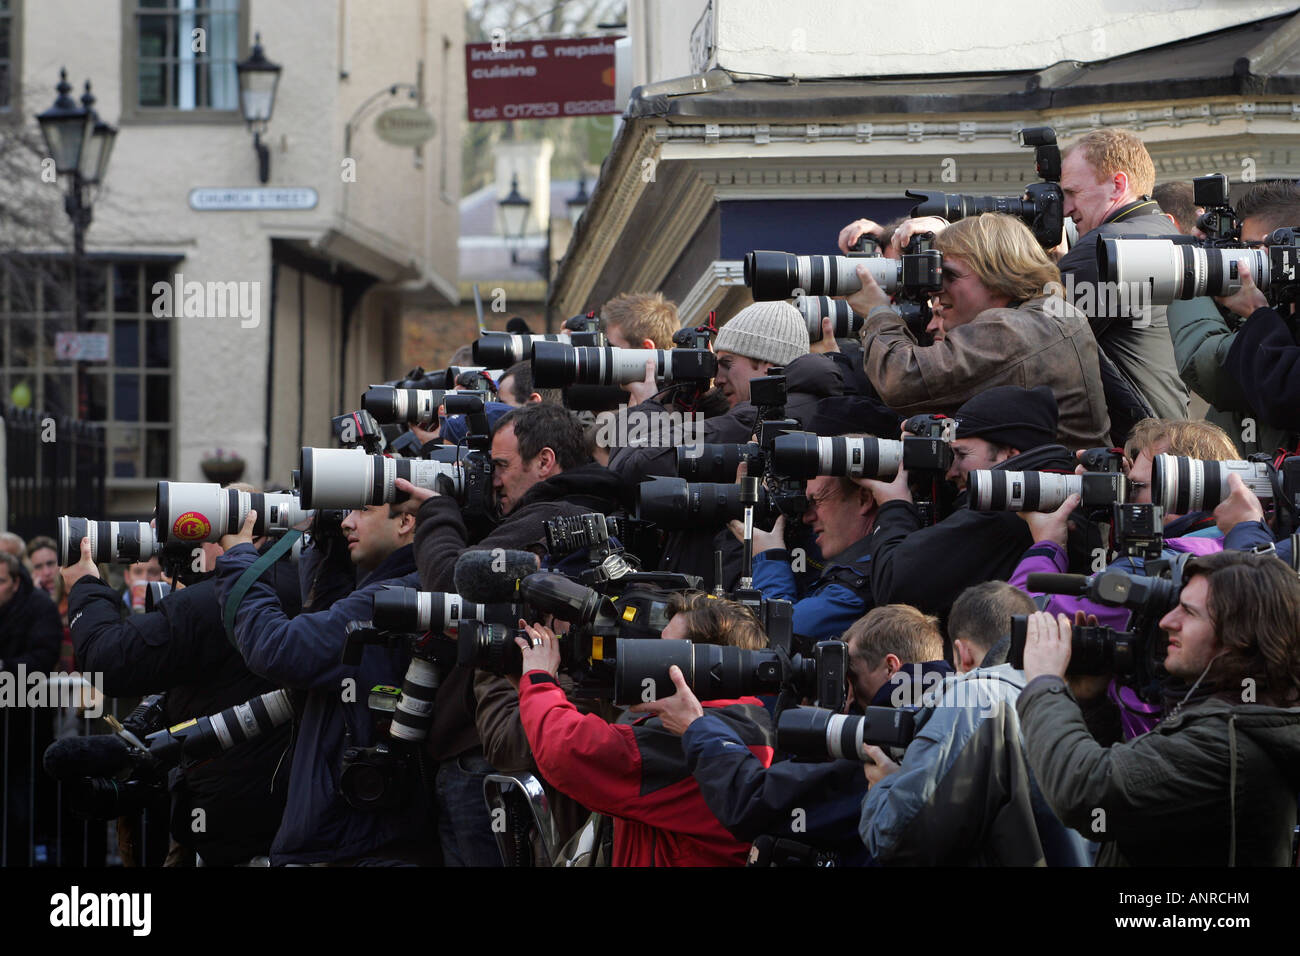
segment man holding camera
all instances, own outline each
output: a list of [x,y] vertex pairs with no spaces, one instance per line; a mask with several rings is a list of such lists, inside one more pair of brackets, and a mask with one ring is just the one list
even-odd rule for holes
[[[1300,353],[1294,316],[1284,317],[1277,309],[1269,308],[1247,265],[1242,271],[1242,287],[1231,296],[1218,299],[1220,305],[1241,318],[1230,327],[1218,310],[1195,309],[1198,299],[1169,305],[1169,320],[1180,371],[1185,381],[1213,406],[1205,417],[1227,429],[1245,453],[1300,449]],[[1262,243],[1278,228],[1300,226],[1300,185],[1290,181],[1255,184],[1245,191],[1236,207],[1243,242]]]
[[[620,508],[621,487],[614,476],[588,458],[582,423],[566,407],[545,403],[533,403],[512,410],[497,421],[492,438],[493,481],[502,520],[482,539],[472,543],[456,499],[398,481],[398,488],[419,503],[414,543],[422,590],[455,593],[454,569],[458,558],[464,551],[527,550],[545,550],[547,520],[594,512],[610,513]],[[485,757],[475,723],[474,669],[457,664],[443,678],[428,739],[430,752],[439,761],[440,827],[446,856],[450,846],[470,865],[495,865],[499,857],[482,794],[483,780],[493,770]]]
[[[1097,258],[1097,242],[1100,237],[1135,235],[1160,236],[1178,235],[1178,230],[1149,196],[1155,185],[1154,165],[1142,141],[1130,131],[1102,128],[1085,134],[1063,155],[1060,184],[1064,197],[1064,214],[1076,223],[1081,237],[1059,263],[1061,275],[1088,316],[1097,342],[1119,376],[1107,382],[1107,403],[1120,433],[1125,435],[1132,422],[1144,417],[1186,418],[1189,399],[1187,388],[1179,376],[1164,306],[1148,305],[1149,315],[1115,315],[1116,302],[1132,302],[1134,298],[1104,295]],[[1128,406],[1118,396],[1128,391],[1143,408]],[[1099,443],[1083,441],[1078,447]]]
[[[872,537],[872,591],[877,603],[906,603],[942,617],[964,587],[986,580],[1007,578],[1033,540],[1024,522],[1011,512],[977,511],[964,507],[965,496],[958,496],[952,514],[932,526],[924,527],[912,499],[906,470],[901,469],[893,482],[855,479],[869,489],[880,504]],[[953,465],[948,474],[962,488],[970,470],[1074,472],[1075,457],[1055,440],[1058,430],[1055,398],[1045,385],[1031,389],[1002,386],[985,390],[961,406],[956,415],[957,431],[953,447]]]
[[1028,598],[1006,585],[981,585],[979,598],[967,600],[965,592],[954,605],[948,630],[957,637],[954,648],[959,676],[949,678],[923,698],[915,735],[899,765],[873,744],[863,748],[869,761],[863,769],[871,787],[861,807],[860,836],[876,862],[899,865],[1029,865],[1086,866],[1085,842],[1064,829],[1044,802],[1027,765],[1014,703],[1025,686],[1026,675],[1006,663],[988,667],[978,665],[1005,634],[1012,614],[1033,610]]
[[[103,692],[112,697],[131,697],[165,692],[162,727],[217,712],[278,688],[276,684],[250,671],[224,630],[216,585],[212,572],[195,571],[193,563],[182,566],[182,586],[167,595],[151,613],[122,616],[121,596],[100,577],[88,538],[80,540],[80,562],[61,571],[69,597],[70,628],[79,670],[101,675]],[[268,854],[285,806],[285,786],[275,787],[274,772],[289,745],[289,727],[283,727],[195,766],[183,766],[172,782],[172,835],[177,844],[197,853],[206,865],[228,866]],[[289,615],[299,613],[298,576],[286,561],[277,561],[268,571],[271,586]],[[194,561],[209,569],[223,550],[213,541],[194,548]],[[203,810],[204,827],[194,828],[194,810]]]
[[[221,607],[249,669],[288,689],[305,692],[305,701],[298,713],[285,814],[271,849],[272,864],[356,864],[368,862],[423,862],[433,857],[428,802],[418,783],[401,795],[401,804],[391,809],[359,809],[346,802],[338,783],[346,751],[381,742],[368,699],[370,689],[379,685],[401,685],[411,656],[408,650],[364,646],[358,666],[342,662],[349,622],[372,618],[374,594],[385,585],[418,586],[412,544],[415,522],[411,506],[380,504],[350,511],[341,526],[351,560],[362,575],[359,586],[324,609],[288,617],[271,582],[253,567],[259,557],[251,542],[256,512],[251,510],[240,532],[221,539],[225,553],[217,561],[216,586]],[[231,612],[231,594],[247,588]],[[412,771],[407,779],[420,781],[423,775]]]
[[1188,561],[1177,606],[1159,621],[1169,640],[1164,670],[1189,690],[1153,731],[1129,742],[1102,748],[1090,735],[1065,681],[1072,653],[1071,624],[1064,615],[1035,614],[1030,618],[1024,663],[1029,682],[1017,701],[1029,763],[1049,803],[1067,826],[1102,844],[1099,865],[1290,865],[1300,780],[1300,578],[1275,557],[1226,551]]

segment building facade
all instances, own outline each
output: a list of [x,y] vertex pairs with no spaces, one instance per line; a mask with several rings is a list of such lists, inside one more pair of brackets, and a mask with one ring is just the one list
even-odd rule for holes
[[[62,65],[75,85],[91,77],[99,115],[120,129],[87,238],[84,332],[107,334],[107,355],[73,362],[50,347],[60,331],[75,331],[56,266],[67,245],[21,250],[55,264],[53,289],[0,288],[4,333],[0,383],[7,400],[22,396],[35,408],[68,408],[107,425],[109,508],[113,515],[147,514],[157,479],[203,480],[199,462],[217,448],[245,459],[244,481],[288,485],[302,445],[331,445],[330,417],[357,406],[366,384],[400,373],[403,314],[456,301],[460,128],[464,97],[462,4],[452,0],[2,0],[9,50],[0,47],[0,117],[22,125],[50,105]],[[251,136],[241,116],[235,63],[247,56],[256,37],[282,72],[264,143],[269,147],[269,180],[261,185]],[[418,107],[434,120],[434,136],[416,147],[382,140],[376,118],[393,107]]]

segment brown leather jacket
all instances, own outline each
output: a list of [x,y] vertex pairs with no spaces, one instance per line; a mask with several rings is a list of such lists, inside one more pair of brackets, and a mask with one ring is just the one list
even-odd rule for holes
[[1003,385],[1026,387],[1048,385],[1055,395],[1059,407],[1058,440],[1069,449],[1109,446],[1109,424],[1098,361],[1098,347],[1085,315],[1057,296],[1040,296],[1014,307],[987,309],[968,323],[952,329],[941,343],[921,348],[896,312],[882,308],[873,310],[862,330],[865,372],[883,401],[899,414],[938,413],[953,415],[961,404],[986,388]]

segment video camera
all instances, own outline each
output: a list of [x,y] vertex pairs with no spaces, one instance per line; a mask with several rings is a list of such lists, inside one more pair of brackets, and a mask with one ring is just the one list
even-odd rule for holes
[[1020,146],[1034,148],[1036,172],[1043,182],[1029,184],[1021,198],[999,197],[976,197],[938,192],[906,191],[907,198],[921,200],[911,211],[911,217],[938,216],[952,222],[971,216],[987,213],[1004,213],[1015,217],[1026,223],[1043,249],[1052,249],[1061,244],[1064,224],[1064,196],[1059,183],[1061,172],[1061,157],[1054,129],[1050,127],[1023,128],[1019,133]]

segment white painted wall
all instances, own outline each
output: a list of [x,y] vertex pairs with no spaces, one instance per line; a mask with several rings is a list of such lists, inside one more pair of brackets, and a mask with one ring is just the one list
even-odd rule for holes
[[[1044,5],[1040,0],[927,0],[917,3],[871,2],[860,0],[713,0],[716,19],[716,64],[735,73],[806,78],[1040,69],[1063,60],[1095,61],[1299,9],[1295,0],[1082,0]],[[649,40],[646,73],[652,81],[682,74],[679,64],[688,47],[689,33],[705,4],[688,0],[632,0],[630,7],[646,4],[652,8],[642,22],[658,33]]]

